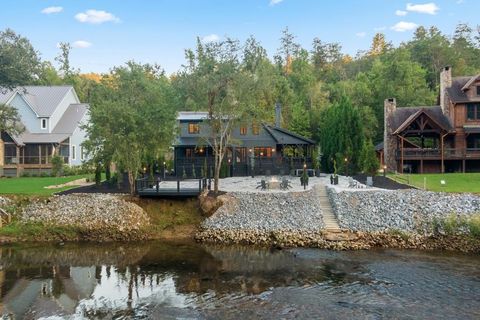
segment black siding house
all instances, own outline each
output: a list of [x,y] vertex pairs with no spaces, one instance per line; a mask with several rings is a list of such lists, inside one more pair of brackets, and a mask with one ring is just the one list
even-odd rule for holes
[[[271,175],[285,175],[294,173],[296,169],[301,169],[306,165],[310,170],[313,166],[313,156],[315,144],[313,140],[303,137],[280,127],[280,108],[277,104],[276,111],[276,125],[245,123],[233,129],[232,136],[234,143],[228,147],[222,170],[224,176]],[[177,176],[195,177],[199,178],[204,174],[208,176],[213,172],[214,160],[212,148],[208,146],[207,140],[210,134],[207,118],[208,112],[179,112],[177,119],[179,128],[179,133],[174,146],[174,169]]]

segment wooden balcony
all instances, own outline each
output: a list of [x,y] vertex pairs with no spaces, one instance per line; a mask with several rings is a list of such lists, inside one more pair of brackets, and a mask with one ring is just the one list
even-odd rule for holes
[[[424,149],[418,148],[404,148],[402,153],[402,150],[397,150],[396,157],[397,160],[401,160],[403,157],[403,160],[441,160],[442,156],[441,149],[425,148]],[[476,159],[480,159],[480,148],[454,149],[456,148],[445,148],[443,154],[443,160],[459,160]]]

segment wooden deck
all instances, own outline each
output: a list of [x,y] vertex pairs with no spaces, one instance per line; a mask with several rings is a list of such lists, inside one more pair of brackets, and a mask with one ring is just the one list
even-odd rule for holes
[[165,180],[159,179],[159,178],[152,182],[147,178],[141,178],[136,181],[136,192],[139,196],[144,197],[173,198],[182,198],[197,197],[203,190],[207,189],[208,183],[207,179],[204,178],[200,179],[187,179]]

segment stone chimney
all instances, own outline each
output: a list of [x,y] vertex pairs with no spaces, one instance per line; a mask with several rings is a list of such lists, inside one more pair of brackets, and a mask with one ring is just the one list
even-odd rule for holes
[[452,82],[451,67],[449,66],[445,66],[442,70],[440,74],[440,94],[439,92],[440,98],[440,104],[443,114],[447,115],[448,117],[449,113],[448,104],[446,93],[446,89],[452,86]]
[[282,108],[280,103],[278,101],[275,105],[275,126],[277,127],[281,127],[282,113]]
[[393,135],[393,129],[390,125],[391,121],[390,121],[396,110],[396,98],[389,98],[384,100],[384,161],[388,171],[393,172],[397,170],[397,163],[395,157],[396,143],[396,139]]

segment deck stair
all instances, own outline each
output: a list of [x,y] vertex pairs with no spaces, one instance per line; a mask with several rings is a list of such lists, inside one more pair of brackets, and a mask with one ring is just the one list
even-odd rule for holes
[[341,230],[337,220],[335,216],[329,199],[327,193],[327,187],[323,185],[319,185],[316,189],[320,202],[321,211],[323,216],[323,220],[325,225],[325,230],[331,232],[340,232]]

